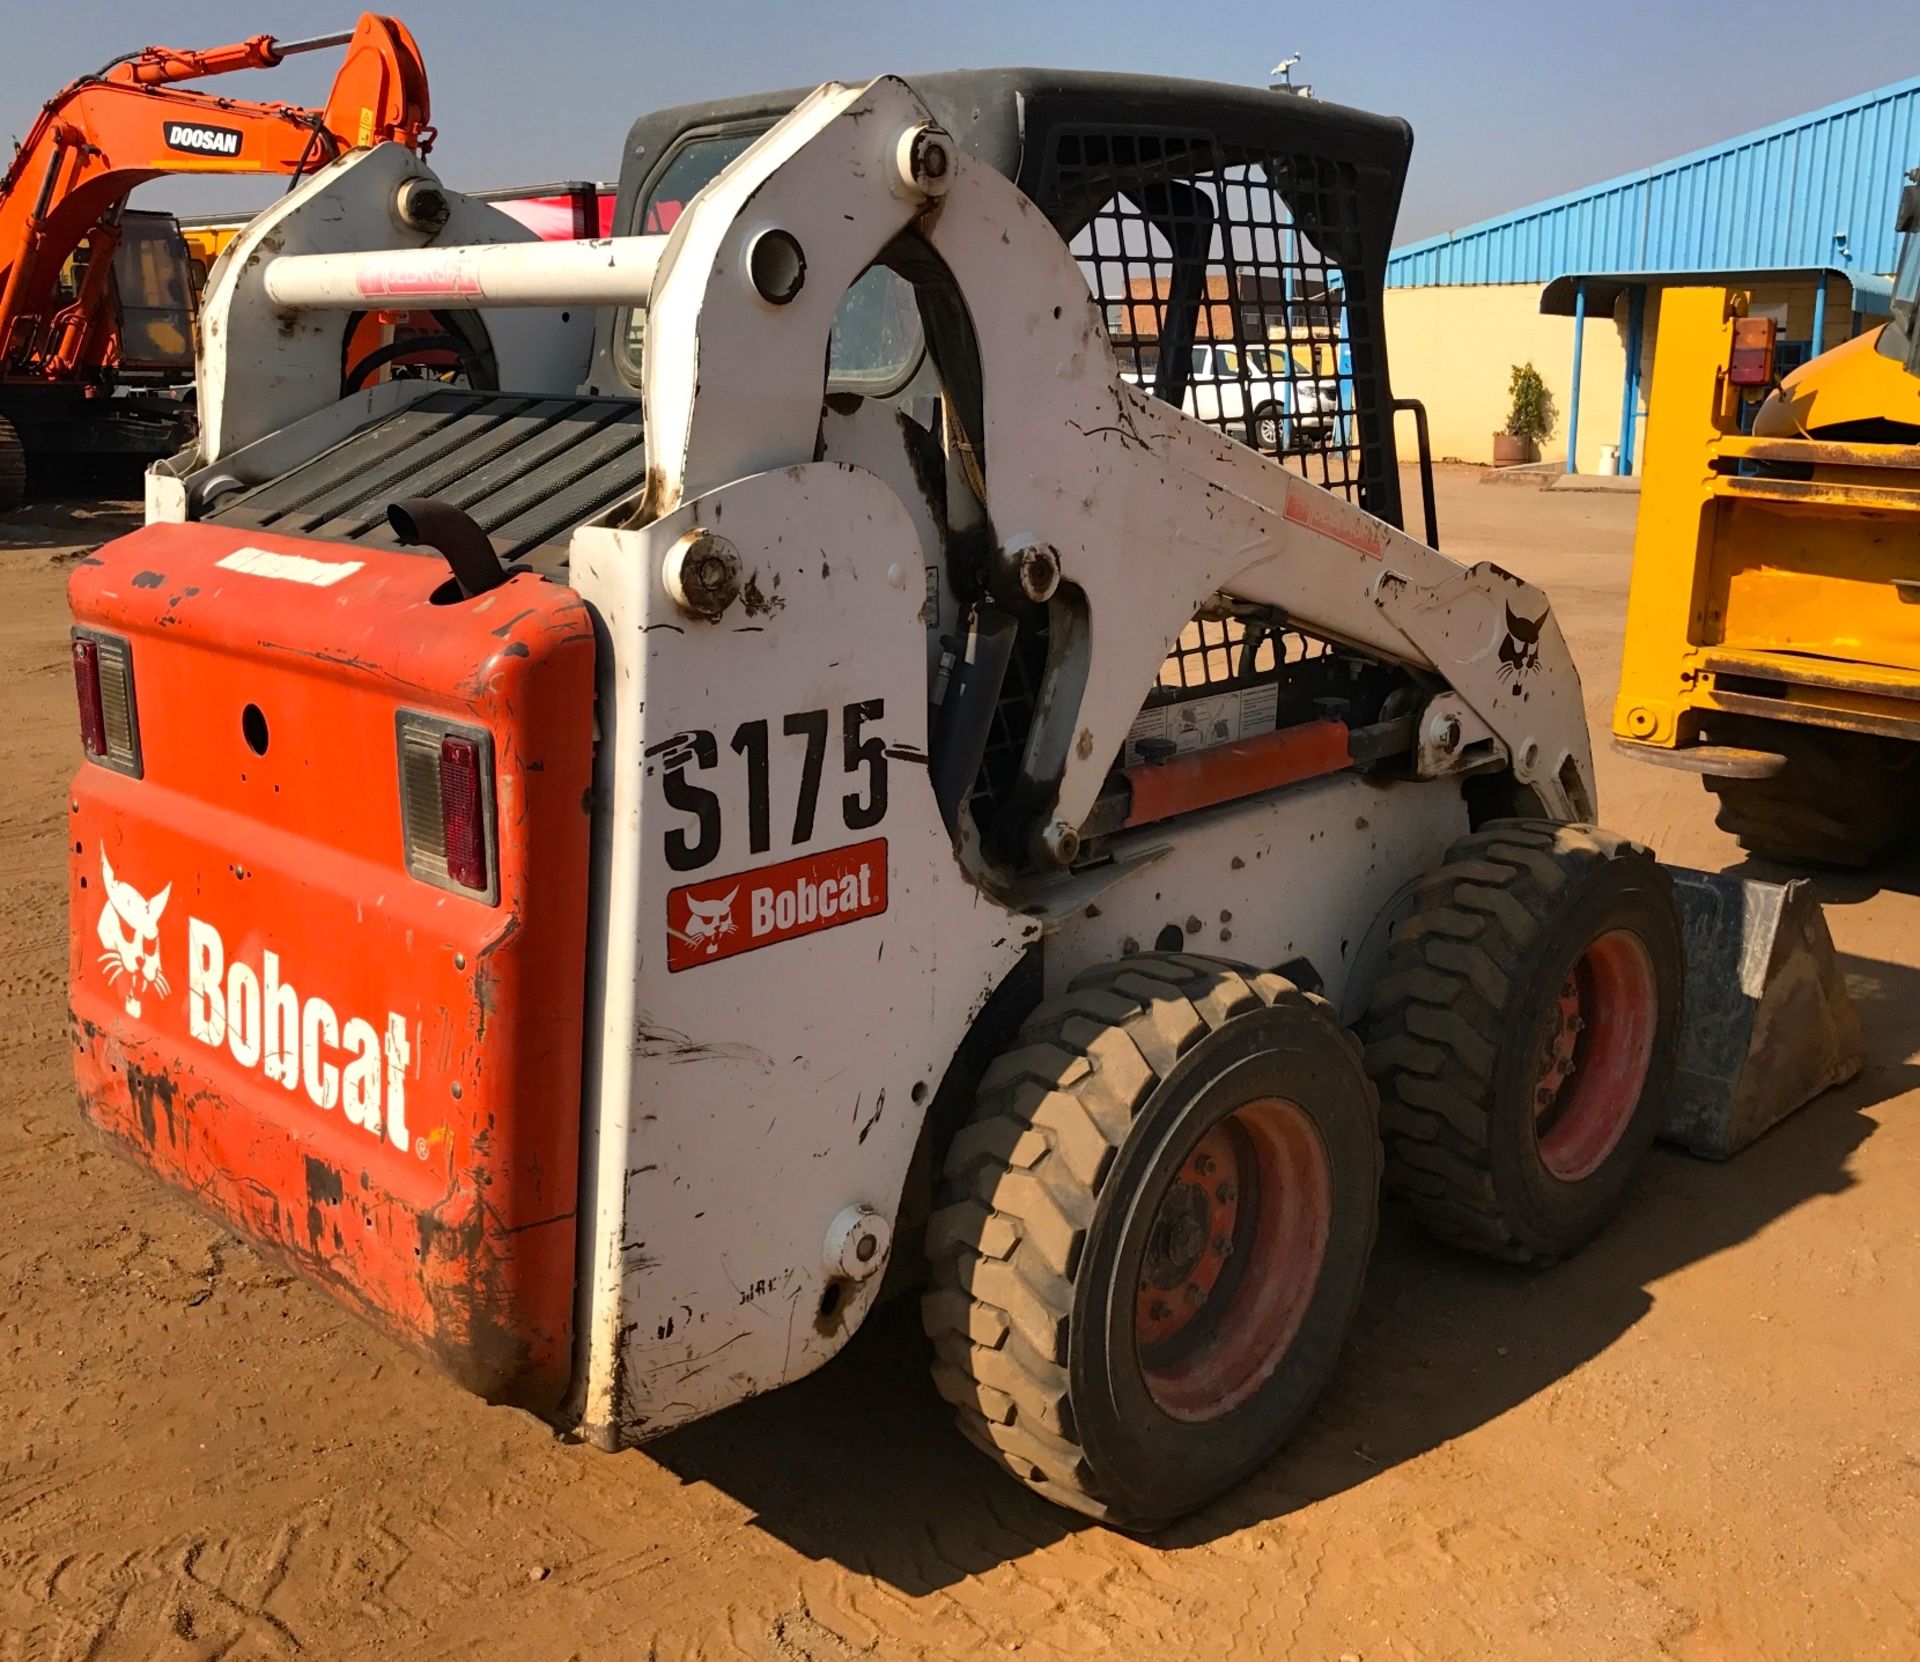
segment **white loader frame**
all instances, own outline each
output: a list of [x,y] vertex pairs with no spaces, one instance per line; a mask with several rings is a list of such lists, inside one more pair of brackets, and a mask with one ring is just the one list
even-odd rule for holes
[[[405,228],[391,204],[428,170],[395,146],[343,159],[254,223],[229,252],[208,298],[201,453],[149,492],[153,513],[183,515],[197,476],[262,466],[290,423],[337,407],[337,438],[405,388],[334,404],[312,314],[403,293],[410,305],[484,310],[517,391],[572,391],[582,378],[582,321],[595,304],[644,305],[648,488],[628,511],[573,533],[566,575],[603,625],[582,1265],[577,1414],[598,1441],[632,1442],[810,1372],[844,1344],[876,1297],[929,1106],[984,1004],[1042,939],[1045,985],[1178,929],[1189,949],[1268,966],[1305,957],[1347,1015],[1364,1003],[1395,897],[1468,828],[1463,779],[1506,767],[1552,819],[1593,817],[1592,767],[1578,676],[1543,594],[1492,566],[1465,567],[1126,383],[1081,270],[1053,226],[1004,176],[962,153],[903,80],[821,87],[690,201],[671,234],[565,245],[516,242],[458,196],[443,232]],[[1436,690],[1417,714],[1417,777],[1391,784],[1346,772],[1112,837],[1104,862],[1075,868],[1080,835],[1161,664],[1191,618],[1215,594],[1280,608],[1303,629],[1422,673]],[[1035,716],[1024,769],[1049,792],[1030,843],[1041,870],[1013,877],[943,820],[928,773],[928,639],[956,614],[938,537],[965,523],[987,528],[998,549],[1043,552],[1057,580],[1049,689]],[[847,288],[905,238],[942,267],[971,325],[981,399],[977,456],[958,466],[949,429],[949,526],[935,525],[908,456],[880,411],[822,416],[829,333]],[[1501,655],[1512,616],[1538,619],[1537,659],[1518,677]],[[773,939],[751,951],[734,939],[763,893]]]

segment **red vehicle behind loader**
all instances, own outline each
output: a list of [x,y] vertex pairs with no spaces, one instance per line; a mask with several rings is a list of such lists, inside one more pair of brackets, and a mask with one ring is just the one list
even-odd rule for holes
[[[175,173],[295,175],[313,172],[350,150],[392,140],[424,152],[431,142],[427,77],[413,37],[397,19],[367,12],[352,31],[285,43],[265,34],[203,51],[147,46],[71,83],[42,108],[0,182],[0,512],[17,504],[24,492],[28,455],[43,453],[170,454],[191,431],[191,415],[179,400],[112,397],[117,387],[182,384],[193,377],[193,320],[188,252],[169,216],[128,213],[127,198],[142,183]],[[348,52],[323,107],[235,100],[179,85],[235,71],[275,67],[290,55],[343,45]]]

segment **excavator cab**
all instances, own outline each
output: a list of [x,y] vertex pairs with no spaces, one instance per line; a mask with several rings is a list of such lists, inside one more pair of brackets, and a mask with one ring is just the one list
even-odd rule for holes
[[[190,385],[194,372],[193,325],[194,310],[193,255],[178,219],[165,212],[125,209],[116,216],[111,235],[86,237],[62,266],[52,295],[54,309],[37,339],[21,330],[15,342],[25,354],[47,349],[86,315],[95,317],[101,356],[114,365],[113,383]],[[104,280],[88,281],[97,260],[96,245],[104,245],[108,269]],[[108,385],[104,373],[97,385]]]
[[[417,47],[403,23],[366,12],[349,32],[286,42],[264,34],[229,45],[191,51],[154,45],[125,55],[64,88],[42,108],[0,179],[0,513],[18,505],[25,493],[29,454],[157,456],[173,452],[192,431],[187,405],[177,398],[108,397],[116,387],[147,387],[186,379],[192,370],[192,270],[177,225],[126,209],[129,194],[146,181],[181,172],[304,176],[350,150],[390,141],[426,150],[432,141],[427,82]],[[287,56],[341,46],[347,54],[321,109],[217,95],[181,83],[280,64]]]
[[113,293],[111,325],[118,339],[114,351],[120,380],[128,384],[190,384],[194,367],[191,255],[177,220],[167,213],[129,210],[122,215],[119,243],[113,253]]

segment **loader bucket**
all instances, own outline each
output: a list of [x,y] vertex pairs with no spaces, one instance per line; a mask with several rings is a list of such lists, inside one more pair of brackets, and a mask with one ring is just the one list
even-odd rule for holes
[[1669,866],[1682,912],[1687,959],[1687,1003],[1678,1071],[1664,1137],[1699,1156],[1725,1160],[1825,1089],[1854,1077],[1863,1063],[1859,1018],[1842,975],[1822,909],[1804,879],[1781,884]]

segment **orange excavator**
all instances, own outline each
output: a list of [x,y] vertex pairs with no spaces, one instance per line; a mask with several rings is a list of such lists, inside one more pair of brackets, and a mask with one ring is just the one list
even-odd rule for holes
[[[193,326],[189,254],[172,216],[128,211],[129,193],[151,179],[181,172],[304,176],[355,148],[396,140],[425,153],[433,137],[426,74],[411,32],[395,18],[367,12],[351,31],[290,42],[265,35],[200,51],[147,46],[71,83],[44,106],[0,183],[0,512],[22,500],[30,455],[115,454],[148,458],[177,449],[192,425],[189,405],[154,391],[192,380]],[[322,108],[233,99],[179,85],[244,69],[271,68],[296,54],[345,45],[346,57]]]

